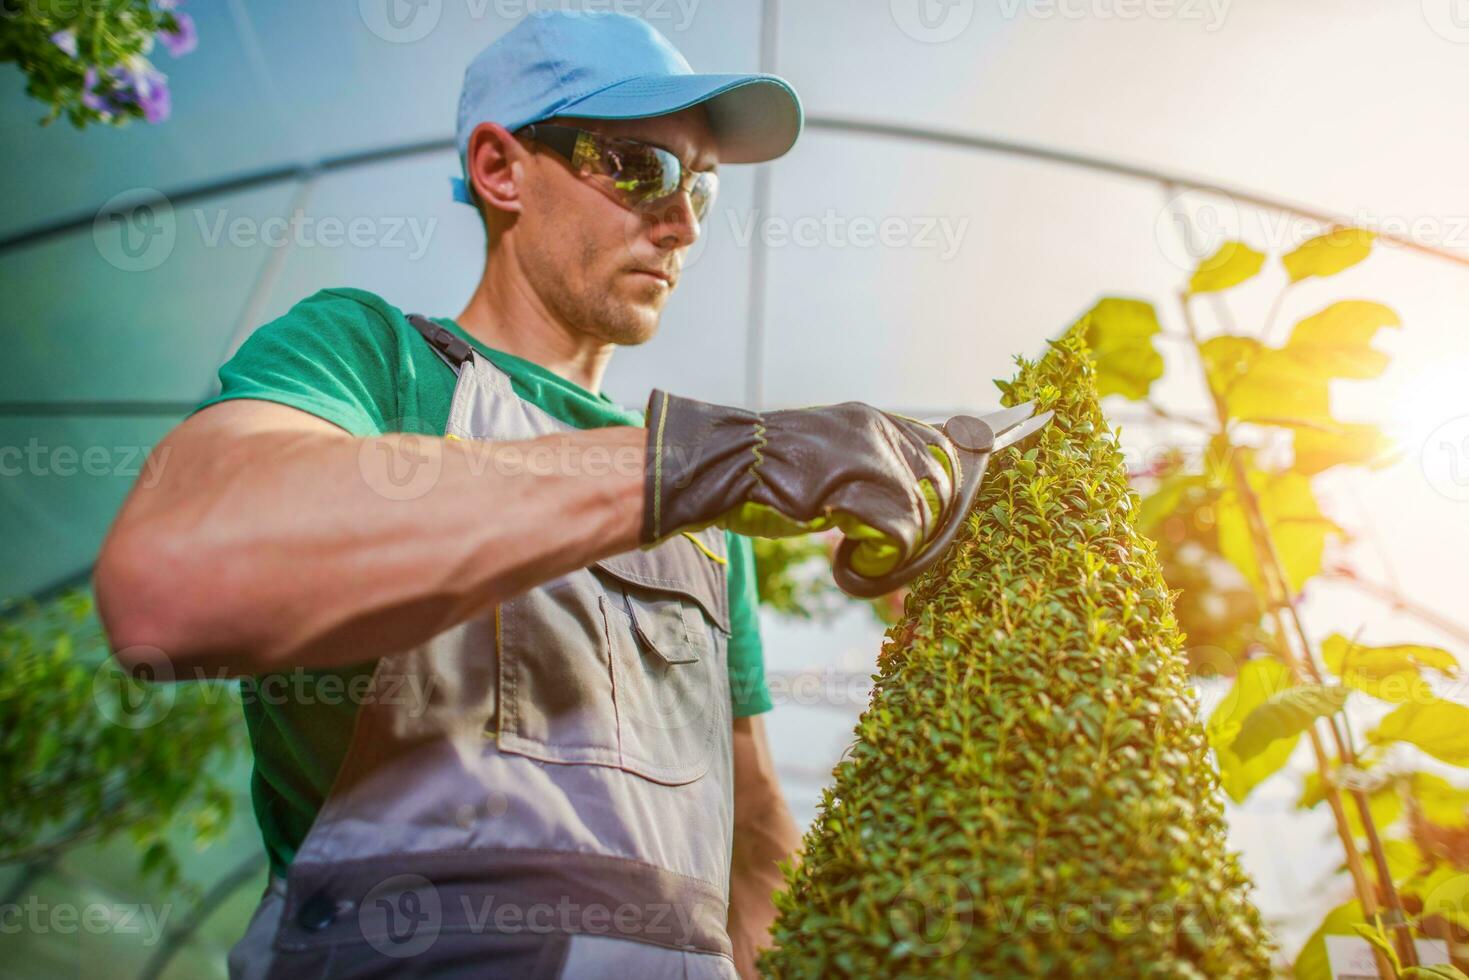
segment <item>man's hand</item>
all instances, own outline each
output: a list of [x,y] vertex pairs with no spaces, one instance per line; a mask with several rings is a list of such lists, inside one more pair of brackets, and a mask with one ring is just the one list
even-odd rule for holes
[[676,531],[713,524],[748,536],[779,537],[836,527],[859,542],[851,565],[860,575],[878,577],[920,552],[936,533],[954,502],[961,466],[955,447],[942,430],[856,402],[821,407],[760,413],[699,402],[654,390],[649,405],[646,501],[642,538],[648,544]]

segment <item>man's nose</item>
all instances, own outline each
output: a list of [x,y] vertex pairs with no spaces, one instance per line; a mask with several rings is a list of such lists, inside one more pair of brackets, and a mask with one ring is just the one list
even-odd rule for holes
[[651,240],[661,248],[668,249],[691,246],[696,240],[702,230],[688,191],[680,189],[674,193],[650,203],[642,209],[643,225]]

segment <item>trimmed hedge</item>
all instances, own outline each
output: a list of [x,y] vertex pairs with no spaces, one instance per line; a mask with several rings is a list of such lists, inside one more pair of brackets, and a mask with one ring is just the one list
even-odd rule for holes
[[1117,442],[1100,413],[1083,320],[1038,363],[1023,363],[1014,383],[1000,383],[1006,405],[1033,398],[1057,415],[1031,450],[999,456],[950,555],[915,583],[902,620],[887,633],[871,703],[806,836],[800,865],[788,870],[773,936],[780,948],[761,957],[761,971],[772,977],[881,976],[1270,977],[1273,946],[1249,897],[1251,883],[1228,849],[1219,786],[1200,723],[1177,624],[1152,544],[1132,529],[1136,507]]

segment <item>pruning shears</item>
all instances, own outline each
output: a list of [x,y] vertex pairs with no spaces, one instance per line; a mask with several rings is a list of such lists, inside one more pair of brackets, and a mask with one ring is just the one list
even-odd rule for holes
[[972,507],[993,453],[1018,444],[1037,433],[1052,419],[1053,412],[1034,415],[1034,402],[1029,401],[1013,407],[981,416],[955,415],[940,427],[959,452],[961,465],[961,486],[948,515],[938,532],[924,549],[911,560],[878,577],[861,576],[852,568],[851,560],[859,542],[850,538],[843,541],[832,564],[835,581],[848,594],[862,598],[877,597],[905,585],[937,561],[947,549]]

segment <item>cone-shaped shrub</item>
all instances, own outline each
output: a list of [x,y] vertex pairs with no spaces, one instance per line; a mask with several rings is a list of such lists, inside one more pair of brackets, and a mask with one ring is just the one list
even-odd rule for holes
[[1002,389],[1007,406],[1032,398],[1057,415],[1032,448],[996,457],[978,501],[948,557],[919,580],[883,647],[874,693],[804,842],[802,862],[789,875],[773,937],[781,947],[761,960],[762,972],[777,977],[863,976],[1269,977],[1272,945],[1249,898],[1250,882],[1228,849],[1217,776],[1210,763],[1172,605],[1151,544],[1132,529],[1136,505],[1115,438],[1100,413],[1083,322]]

